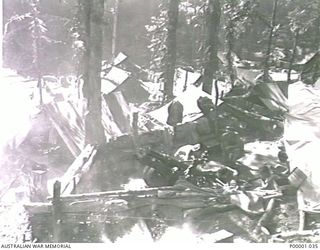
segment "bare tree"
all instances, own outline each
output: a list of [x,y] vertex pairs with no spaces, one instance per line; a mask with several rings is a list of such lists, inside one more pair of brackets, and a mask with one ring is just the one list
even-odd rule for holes
[[86,134],[85,139],[86,143],[95,144],[100,144],[105,142],[104,129],[101,122],[101,71],[102,49],[102,34],[103,30],[102,25],[104,10],[104,0],[80,0],[81,6],[82,4],[85,32],[85,51],[83,61],[84,67],[83,78],[84,82],[83,89],[83,94],[87,102],[87,112],[85,118],[85,128]]
[[270,66],[269,63],[271,56],[272,48],[272,44],[276,26],[276,17],[278,2],[278,0],[274,0],[273,6],[272,17],[270,24],[269,38],[268,39],[267,50],[265,59],[264,72],[263,77],[263,81],[268,81],[269,67]]
[[293,45],[292,54],[290,59],[288,71],[287,76],[287,82],[290,83],[291,81],[291,75],[294,62],[295,58],[296,58],[297,46],[298,46],[299,34],[300,30],[298,29],[296,29],[295,32],[294,41]]
[[219,47],[219,32],[221,11],[220,0],[207,0],[206,12],[205,19],[206,37],[205,42],[205,60],[204,64],[203,85],[203,90],[206,92],[211,94],[212,90],[212,82],[214,77],[217,73],[219,69],[218,49]]
[[226,57],[228,64],[228,69],[230,81],[231,86],[233,87],[234,85],[235,77],[235,73],[233,67],[233,58],[232,54],[234,49],[235,31],[235,19],[234,14],[236,7],[236,2],[233,0],[228,4],[228,8],[227,11],[229,15],[228,14],[228,19],[226,27],[226,32],[227,52]]
[[173,96],[173,84],[175,71],[176,59],[176,52],[177,48],[176,43],[176,33],[178,20],[179,8],[179,0],[169,0],[167,10],[167,33],[165,43],[165,47],[166,51],[163,62],[164,64],[164,94],[167,99],[171,99]]
[[119,9],[120,0],[115,0],[115,3],[113,17],[113,21],[112,38],[112,59],[115,59],[116,55],[116,47],[117,39],[118,27]]

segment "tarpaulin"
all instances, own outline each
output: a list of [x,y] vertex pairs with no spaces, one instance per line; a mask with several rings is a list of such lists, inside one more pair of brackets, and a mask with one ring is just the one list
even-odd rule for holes
[[288,94],[288,103],[289,111],[286,118],[284,136],[286,149],[289,159],[291,170],[298,169],[297,173],[290,177],[296,183],[294,183],[299,189],[299,197],[298,201],[299,205],[299,209],[309,211],[316,211],[317,206],[320,204],[320,177],[319,179],[320,170],[319,166],[320,158],[319,150],[320,146],[320,89],[311,85],[307,85],[300,81],[296,82],[296,83],[289,85]]
[[176,68],[174,81],[173,94],[174,96],[178,96],[184,92],[185,91],[186,91],[189,86],[193,85],[198,81],[201,76],[201,74],[197,72],[192,72],[179,68],[177,70]]
[[271,82],[269,83],[265,83],[259,84],[255,86],[254,90],[259,93],[259,97],[266,107],[267,107],[272,111],[287,111],[286,99],[287,99],[282,91],[276,82]]
[[101,79],[101,92],[105,94],[108,94],[115,90],[115,89],[128,79],[130,75],[130,72],[125,71],[120,68],[114,67],[111,68],[111,69],[105,77]]
[[[114,117],[112,119],[120,130],[122,134],[126,134],[130,133],[131,129],[130,123],[131,119],[131,113],[129,105],[120,91],[115,92],[111,93],[108,95],[103,95],[104,99],[112,117]],[[105,117],[104,115],[102,119],[106,118]]]

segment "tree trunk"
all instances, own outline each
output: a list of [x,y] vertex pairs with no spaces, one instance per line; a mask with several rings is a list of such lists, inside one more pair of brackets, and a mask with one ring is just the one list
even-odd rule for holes
[[106,142],[104,131],[101,120],[101,78],[100,76],[101,72],[102,50],[102,23],[104,11],[104,0],[80,0],[83,7],[85,30],[85,47],[86,51],[84,57],[84,76],[83,95],[86,100],[87,110],[85,117],[85,144],[101,144]]
[[164,93],[166,99],[173,99],[173,91],[174,79],[176,60],[176,33],[178,20],[179,8],[179,0],[169,0],[168,5],[168,12],[167,16],[168,20],[167,29],[167,34],[165,43],[166,45],[166,52],[164,58]]
[[[320,51],[320,15],[317,19],[317,28],[315,36],[315,42],[317,51]],[[320,13],[320,3],[317,5],[319,6],[318,9],[319,11],[318,12]]]
[[40,51],[40,43],[39,38],[36,38],[36,47],[35,51],[36,55],[36,62],[37,79],[37,84],[39,91],[39,103],[41,107],[43,104],[42,81],[42,75],[40,65],[40,59],[39,61],[40,54],[39,49]]
[[115,0],[115,4],[113,17],[113,21],[112,38],[112,60],[114,60],[116,56],[116,46],[117,40],[118,26],[119,8],[119,0]]
[[316,7],[318,15],[317,19],[316,20],[316,28],[314,40],[315,47],[316,51],[320,52],[320,1],[317,2],[317,7]]
[[88,93],[89,90],[87,90],[89,87],[89,71],[90,51],[90,23],[91,7],[92,7],[90,2],[85,0],[79,0],[80,10],[81,14],[79,15],[81,16],[80,21],[82,21],[84,26],[84,33],[83,38],[85,49],[82,60],[82,68],[81,66],[83,77],[84,82],[83,87],[83,93]]
[[37,76],[37,84],[39,92],[39,106],[43,105],[42,83],[42,72],[40,62],[40,58],[41,38],[41,32],[39,26],[40,26],[39,22],[39,18],[38,3],[36,2],[31,2],[30,4],[32,8],[32,19],[33,23],[34,23],[32,27],[33,41],[33,52],[35,68]]
[[232,1],[230,3],[230,10],[231,14],[229,14],[229,18],[227,26],[227,31],[226,29],[227,34],[226,35],[228,49],[227,47],[227,53],[226,58],[227,56],[228,67],[229,77],[230,83],[233,88],[234,84],[235,78],[235,73],[233,67],[233,62],[232,53],[234,49],[234,23],[232,15],[233,12],[234,14],[235,7],[235,3],[236,2]]
[[1,29],[0,36],[0,67],[2,70],[3,64],[4,55],[3,52],[3,36],[4,38],[3,29],[4,25],[3,18],[3,7],[4,3],[3,1],[5,0],[0,0],[0,8],[1,12],[0,19],[0,25]]
[[296,55],[297,46],[299,38],[299,29],[297,29],[295,33],[295,36],[294,41],[292,54],[289,65],[287,77],[287,83],[289,84],[291,81],[291,73],[293,65]]
[[274,34],[275,22],[276,17],[278,0],[274,0],[273,7],[272,17],[270,25],[270,30],[268,42],[266,55],[265,62],[264,70],[263,79],[264,82],[268,81],[269,77],[268,78],[269,68],[269,63],[271,55],[272,42]]
[[208,0],[207,3],[205,22],[206,33],[205,50],[205,57],[203,79],[203,90],[211,95],[212,89],[212,83],[213,79],[216,75],[219,69],[218,49],[219,45],[219,31],[221,11],[220,0]]

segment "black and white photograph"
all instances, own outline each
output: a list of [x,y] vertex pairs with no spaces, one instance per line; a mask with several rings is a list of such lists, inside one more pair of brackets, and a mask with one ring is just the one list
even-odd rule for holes
[[320,0],[0,0],[0,202],[0,248],[72,248],[80,243],[97,243],[105,249],[129,248],[164,249],[169,248],[232,246],[247,243],[268,243],[295,248],[320,248],[320,153]]

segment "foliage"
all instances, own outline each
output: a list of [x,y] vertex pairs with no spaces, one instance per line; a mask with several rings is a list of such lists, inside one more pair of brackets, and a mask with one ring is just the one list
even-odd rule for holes
[[224,2],[223,9],[226,21],[225,22],[225,28],[227,33],[233,32],[234,38],[237,39],[246,29],[249,22],[252,24],[252,16],[254,12],[256,5],[256,1],[248,0],[225,0]]
[[[165,1],[155,0],[132,0],[121,2],[119,26],[118,50],[126,53],[134,61],[141,65],[149,64],[152,70],[162,72],[162,59],[165,53],[165,45],[164,40],[167,31],[165,27],[167,19],[165,7]],[[272,1],[254,0],[222,0],[223,12],[221,22],[221,31],[219,35],[220,47],[220,52],[228,53],[230,46],[230,40],[234,40],[231,50],[242,59],[262,62],[267,45],[268,31],[270,27],[270,14],[272,10]],[[76,0],[60,1],[47,0],[39,2],[39,17],[50,31],[42,34],[41,42],[43,72],[48,73],[58,73],[62,67],[64,71],[72,71],[74,65],[78,65],[83,49],[82,28],[77,24],[76,15],[77,9]],[[270,62],[272,66],[278,65],[279,61],[287,60],[291,57],[293,45],[295,30],[300,29],[300,36],[297,51],[297,60],[302,59],[302,55],[317,51],[319,38],[319,0],[313,0],[304,1],[298,0],[280,0],[279,5]],[[30,66],[33,60],[32,35],[30,29],[31,15],[30,0],[5,0],[5,20],[7,24],[5,28],[5,65],[28,74],[34,74],[34,70]],[[206,48],[204,41],[205,29],[204,31],[205,1],[197,0],[181,0],[179,8],[179,20],[177,28],[177,65],[183,67],[190,66],[196,70],[201,69]],[[111,26],[105,25],[104,46],[104,59],[108,60],[110,56],[111,34]],[[106,3],[109,7],[113,5],[113,0]],[[227,69],[224,74],[229,75],[231,69]],[[125,38],[127,34],[131,39]],[[41,25],[40,21],[37,25]]]
[[83,26],[82,27],[81,22],[82,14],[81,16],[83,5],[82,7],[81,2],[78,2],[74,16],[72,20],[72,24],[69,33],[71,40],[72,57],[71,59],[76,69],[75,71],[77,76],[81,75],[82,71],[83,71],[81,67],[82,66],[82,62],[85,51],[84,32],[85,32]]
[[[187,1],[180,1],[179,12],[180,10],[178,27],[177,58],[177,62],[179,66],[201,70],[207,50],[205,43],[205,16],[206,2],[197,0]],[[223,9],[224,13],[222,22],[224,30],[226,30],[224,38],[226,41],[231,38],[229,36],[232,32],[233,39],[238,39],[250,26],[254,22],[253,13],[257,5],[257,1],[251,0],[236,0],[238,1],[225,0],[223,3]],[[165,49],[164,39],[166,35],[166,31],[165,27],[167,19],[166,18],[166,11],[163,4],[161,4],[158,15],[152,17],[149,25],[146,25],[150,42],[148,47],[151,52],[150,66],[152,70],[161,71],[161,67]],[[231,3],[235,3],[236,8],[231,8]],[[232,50],[236,50],[237,44]],[[230,23],[232,23],[233,28],[230,27]]]
[[160,9],[159,14],[158,16],[153,16],[151,19],[151,23],[148,25],[146,25],[146,30],[147,28],[149,39],[150,37],[150,44],[147,48],[151,51],[151,55],[150,68],[152,70],[156,70],[161,68],[161,61],[164,57],[165,45],[163,41],[166,34],[165,26],[166,24],[166,12],[164,8],[163,4],[160,4],[159,9]]
[[42,41],[49,41],[48,37],[45,35],[47,31],[47,28],[43,20],[39,17],[40,13],[38,9],[39,0],[32,0],[30,3],[31,12],[30,13],[30,19],[31,17],[29,29],[31,32],[32,38],[33,58],[33,63],[36,64],[37,72],[39,76],[40,73],[41,75],[39,66],[40,64],[39,59],[40,61],[40,50]]
[[319,47],[319,40],[319,24],[320,14],[319,16],[320,5],[319,1],[314,0],[306,1],[299,1],[293,0],[295,1],[288,1],[287,6],[285,6],[289,9],[288,13],[288,17],[286,25],[288,26],[293,35],[298,30],[301,38],[302,37],[305,39],[301,39],[300,45],[313,51],[317,51]]
[[[4,31],[4,62],[5,66],[15,69],[21,74],[36,76],[38,75],[38,70],[36,66],[38,58],[41,62],[40,64],[41,70],[45,75],[51,72],[56,72],[62,68],[58,66],[65,64],[60,60],[67,57],[69,53],[66,53],[66,43],[61,40],[65,39],[64,34],[65,24],[69,23],[67,18],[42,13],[43,1],[37,0],[28,0],[22,2],[13,15],[6,20]],[[68,69],[66,66],[64,70]]]
[[246,28],[248,27],[247,23],[252,20],[250,14],[252,14],[255,6],[255,1],[245,0],[225,0],[224,3],[223,8],[225,23],[224,21],[225,37],[225,41],[227,49],[226,57],[229,77],[229,82],[233,88],[236,77],[236,72],[234,68],[234,57],[235,43],[236,39],[239,39],[240,35],[245,32]]
[[[46,36],[47,28],[45,23],[40,17],[40,13],[38,9],[39,0],[28,0],[29,12],[21,15],[17,14],[11,17],[5,25],[5,39],[8,41],[13,38],[13,39],[18,36],[20,32],[26,33],[31,42],[32,51],[31,56],[32,59],[31,63],[32,67],[32,71],[34,74],[39,75],[40,67],[39,69],[40,63],[39,64],[40,56],[40,52],[43,42],[50,42],[50,39]],[[13,26],[15,28],[10,28]]]
[[160,12],[158,18],[152,18],[152,22],[151,25],[145,27],[151,32],[151,43],[149,47],[152,53],[152,58],[150,67],[152,71],[158,70],[162,72],[160,79],[163,84],[164,97],[167,101],[173,97],[173,90],[175,70],[176,65],[177,45],[177,28],[179,12],[179,4],[180,0],[168,0],[160,4]]

